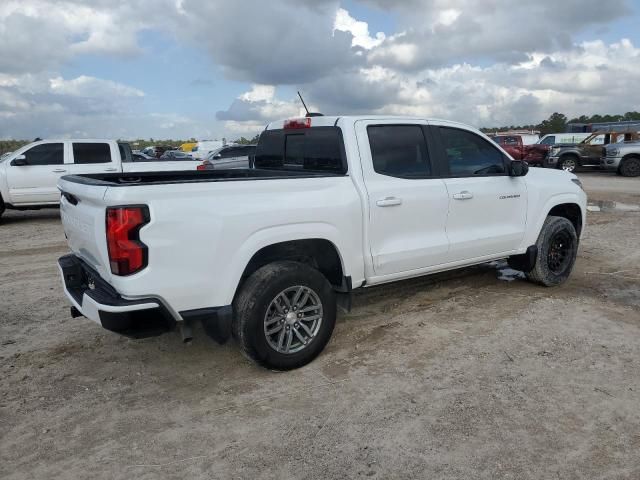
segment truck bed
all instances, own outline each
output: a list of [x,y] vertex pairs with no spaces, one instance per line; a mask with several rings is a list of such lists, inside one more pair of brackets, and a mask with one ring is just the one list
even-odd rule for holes
[[185,183],[236,181],[301,178],[334,177],[345,175],[331,172],[312,172],[303,170],[265,169],[222,169],[218,170],[194,171],[174,171],[130,173],[108,173],[77,175],[69,175],[62,178],[67,181],[87,185],[92,185],[106,187],[116,187],[140,185],[159,185]]

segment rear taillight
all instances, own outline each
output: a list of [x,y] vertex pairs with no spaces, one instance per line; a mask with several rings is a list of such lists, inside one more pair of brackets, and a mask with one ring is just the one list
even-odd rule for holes
[[133,274],[145,268],[148,262],[148,250],[146,245],[140,241],[139,234],[140,228],[150,221],[149,212],[147,206],[125,206],[123,207],[108,207],[106,213],[106,231],[107,245],[111,271],[115,275],[124,276]]
[[302,129],[311,127],[311,117],[306,117],[304,118],[296,118],[285,120],[283,126],[284,129]]
[[196,167],[196,169],[201,171],[203,170],[207,170],[210,163],[208,160],[206,160]]

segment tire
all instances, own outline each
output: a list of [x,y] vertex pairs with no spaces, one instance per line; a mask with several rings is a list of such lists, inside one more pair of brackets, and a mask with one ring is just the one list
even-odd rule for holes
[[558,163],[558,168],[570,172],[574,172],[578,168],[579,164],[578,158],[573,155],[566,155],[562,157]]
[[623,176],[629,177],[633,177],[640,176],[640,158],[636,157],[632,157],[624,160],[621,165],[619,169],[619,173]]
[[0,216],[1,218],[6,209],[6,207],[1,195],[0,196]]
[[[242,351],[248,358],[265,367],[276,370],[290,370],[304,366],[316,358],[322,351],[330,339],[335,325],[336,315],[336,295],[326,278],[317,270],[305,264],[291,261],[280,261],[263,266],[251,275],[242,286],[234,301],[234,317],[232,325],[232,332]],[[295,301],[298,297],[297,307]]]
[[574,266],[577,254],[578,240],[576,231],[572,223],[564,217],[548,216],[545,221],[536,243],[538,251],[535,265],[531,272],[526,274],[528,280],[548,287],[560,285],[567,280]]

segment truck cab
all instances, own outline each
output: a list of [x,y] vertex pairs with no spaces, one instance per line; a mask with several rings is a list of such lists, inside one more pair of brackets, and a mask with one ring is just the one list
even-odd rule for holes
[[182,170],[196,169],[200,162],[192,159],[171,161],[167,160],[137,161],[133,157],[128,143],[101,139],[54,139],[36,141],[24,146],[0,160],[0,216],[7,209],[34,209],[57,206],[60,202],[60,193],[57,186],[58,180],[65,175],[79,175],[103,173]]

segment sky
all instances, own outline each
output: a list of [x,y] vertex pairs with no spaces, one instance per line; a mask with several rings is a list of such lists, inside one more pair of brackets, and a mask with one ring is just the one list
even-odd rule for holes
[[0,138],[185,138],[210,139],[252,137],[270,121],[300,115],[302,108],[295,91],[300,90],[311,110],[334,115],[361,114],[388,114],[450,119],[481,127],[538,123],[556,111],[570,116],[640,111],[640,0],[518,0],[122,0],[0,0]]

